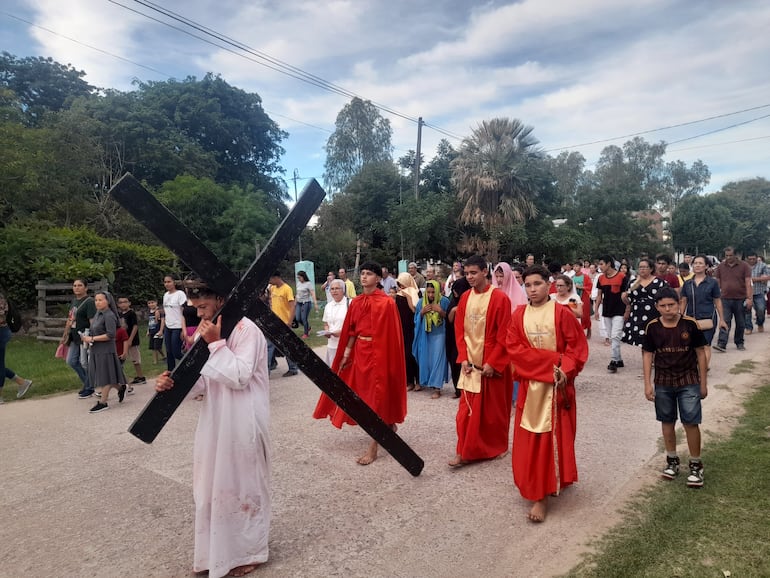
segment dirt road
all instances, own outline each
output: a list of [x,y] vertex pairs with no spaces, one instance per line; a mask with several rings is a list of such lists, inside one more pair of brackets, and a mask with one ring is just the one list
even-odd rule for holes
[[[606,371],[610,350],[596,336],[591,343],[591,360],[578,381],[578,465],[581,481],[552,502],[547,523],[534,526],[524,518],[528,508],[513,485],[510,457],[452,471],[445,463],[454,455],[456,402],[447,386],[441,399],[432,400],[427,392],[409,393],[409,416],[398,432],[427,462],[423,473],[415,479],[386,454],[366,468],[353,461],[369,441],[359,428],[334,429],[329,422],[310,419],[319,392],[305,376],[282,378],[283,361],[271,382],[273,461],[273,516],[270,561],[254,575],[263,577],[354,576],[381,577],[554,576],[571,568],[592,539],[618,520],[617,510],[637,487],[655,482],[660,464],[659,429],[651,404],[642,397],[641,351],[623,346],[626,368],[611,376]],[[128,426],[153,393],[149,383],[119,406],[114,399],[108,411],[93,416],[87,413],[94,400],[79,401],[74,393],[11,403],[0,407],[0,512],[1,576],[190,577],[193,534],[191,476],[192,442],[199,402],[186,402],[152,445],[145,445],[126,432]],[[704,431],[724,433],[740,413],[740,402],[759,380],[748,374],[730,375],[727,370],[741,360],[768,361],[768,335],[747,336],[747,352],[713,353],[710,396],[704,404]],[[709,434],[705,436],[704,460],[708,469]]]

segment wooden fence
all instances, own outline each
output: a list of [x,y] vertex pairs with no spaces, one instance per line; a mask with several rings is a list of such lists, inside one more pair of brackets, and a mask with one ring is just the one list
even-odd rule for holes
[[[43,341],[59,341],[64,330],[67,318],[69,303],[73,300],[72,283],[50,283],[39,281],[35,287],[38,293],[38,304],[36,320],[37,324],[37,339]],[[95,291],[106,291],[108,287],[108,280],[104,279],[99,282],[89,283],[89,294],[93,295]]]

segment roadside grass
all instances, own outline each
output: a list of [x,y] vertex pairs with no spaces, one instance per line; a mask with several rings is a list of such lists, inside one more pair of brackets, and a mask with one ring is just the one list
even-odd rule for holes
[[[54,357],[58,343],[39,341],[33,337],[14,335],[6,349],[6,365],[19,375],[33,381],[33,386],[26,395],[25,399],[71,391],[78,391],[82,386],[74,372],[63,360]],[[167,368],[164,361],[153,364],[152,352],[148,349],[146,333],[147,329],[146,322],[140,324],[139,330],[143,372],[147,378],[154,378]],[[311,348],[325,346],[328,339],[314,335],[316,331],[323,329],[322,310],[311,312],[310,324],[312,328],[311,335],[304,342]],[[5,402],[16,401],[17,385],[11,380],[5,380],[5,385],[0,391]],[[132,379],[135,375],[132,364],[128,360],[124,368],[128,380]],[[294,330],[298,335],[302,335],[302,328]]]
[[705,486],[700,490],[685,487],[686,459],[678,479],[672,482],[660,481],[644,492],[631,503],[624,514],[624,521],[595,544],[597,550],[566,575],[570,577],[613,577],[618,576],[641,577],[770,577],[770,475],[770,383],[765,383],[744,403],[746,411],[729,437],[704,444]]
[[756,362],[749,360],[745,360],[736,364],[736,365],[729,369],[729,373],[735,375],[745,373],[749,373],[756,367]]

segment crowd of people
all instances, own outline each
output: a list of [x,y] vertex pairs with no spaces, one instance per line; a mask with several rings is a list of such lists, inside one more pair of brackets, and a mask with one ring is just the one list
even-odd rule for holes
[[[276,270],[263,297],[286,325],[298,324],[305,339],[310,335],[310,310],[323,308],[321,336],[327,338],[326,363],[394,430],[406,420],[408,392],[428,390],[432,399],[440,399],[445,385],[452,382],[457,408],[455,423],[457,443],[448,467],[459,468],[511,454],[512,478],[522,497],[532,503],[527,517],[534,523],[546,520],[549,499],[578,480],[575,446],[577,407],[575,381],[588,359],[592,321],[598,322],[600,341],[610,348],[609,373],[624,369],[621,343],[641,348],[645,398],[654,403],[656,419],[660,421],[667,458],[661,477],[673,480],[681,471],[674,426],[678,420],[684,426],[689,457],[686,485],[697,489],[705,483],[700,434],[701,402],[707,395],[711,350],[725,352],[731,330],[736,348],[745,351],[745,334],[764,331],[770,269],[755,252],[743,260],[728,246],[720,264],[703,255],[685,255],[680,264],[665,254],[618,260],[610,254],[571,263],[539,262],[529,254],[522,263],[489,263],[479,254],[457,262],[444,274],[431,265],[422,271],[415,262],[395,277],[388,268],[369,261],[359,268],[360,295],[345,269],[329,273],[321,287],[327,299],[320,303],[306,271],[296,273],[296,293]],[[250,320],[243,317],[229,337],[221,335],[221,320],[214,316],[225,301],[197,278],[181,283],[172,275],[165,276],[163,301],[148,300],[148,345],[156,363],[162,360],[165,341],[167,369],[155,381],[158,392],[174,387],[171,373],[186,348],[200,337],[211,352],[191,395],[203,401],[194,448],[195,546],[194,569],[215,576],[248,574],[266,560],[270,513],[269,374],[276,366],[277,349]],[[89,296],[86,280],[76,278],[62,343],[67,346],[67,362],[82,384],[78,398],[100,397],[91,413],[107,410],[111,388],[121,403],[134,384],[146,382],[140,361],[138,321],[129,298],[99,291]],[[329,419],[335,427],[357,424],[323,393],[312,415],[317,419]],[[20,398],[32,385],[4,366],[7,305],[0,294],[0,351],[5,377],[17,380]],[[367,466],[378,458],[378,442],[373,439],[356,461]],[[126,358],[132,361],[136,377],[129,385],[122,367]],[[296,364],[289,358],[285,378],[299,373]]]

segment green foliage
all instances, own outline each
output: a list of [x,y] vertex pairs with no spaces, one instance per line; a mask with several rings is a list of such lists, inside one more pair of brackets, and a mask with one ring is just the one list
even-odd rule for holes
[[288,135],[263,111],[261,98],[255,93],[249,93],[230,85],[218,75],[209,74],[200,80],[190,76],[182,81],[172,80],[139,84],[138,96],[145,105],[172,123],[174,127],[215,158],[218,168],[215,178],[217,182],[229,184],[253,185],[277,200],[285,198],[285,192],[279,180],[272,176],[284,172],[278,161],[284,151],[279,143]]
[[736,224],[733,236],[732,243],[736,249],[744,253],[748,250],[759,250],[766,246],[770,243],[770,230],[767,225],[770,221],[770,181],[763,178],[755,178],[747,180],[729,183],[724,186],[721,191],[714,195],[715,201],[727,208]]
[[181,176],[164,184],[158,192],[158,198],[174,215],[200,238],[202,242],[233,270],[245,269],[256,257],[256,247],[264,246],[279,223],[279,211],[265,193],[250,186],[243,188],[234,184],[228,187],[220,185],[209,179],[199,179],[189,176]]
[[[388,246],[393,257],[387,262],[396,262],[395,256],[410,259],[420,256],[427,256],[444,261],[450,261],[457,256],[457,242],[460,236],[460,229],[456,220],[450,217],[458,213],[458,202],[454,195],[436,191],[426,191],[416,200],[413,195],[405,196],[401,204],[396,203],[391,206],[389,222],[389,239]],[[403,252],[401,252],[401,241],[403,237]]]
[[4,51],[0,55],[0,86],[14,92],[13,105],[20,112],[25,123],[31,126],[38,125],[47,113],[59,111],[65,108],[69,101],[76,97],[93,95],[97,89],[82,79],[86,73],[75,69],[69,65],[62,65],[51,58],[35,57],[19,58]]
[[694,253],[719,254],[724,247],[740,239],[735,235],[739,228],[739,224],[727,206],[714,195],[710,195],[703,197],[695,195],[687,197],[680,202],[672,214],[671,229],[674,248],[679,251],[690,251]]
[[175,269],[173,255],[163,248],[147,246],[129,242],[102,238],[88,228],[66,229],[52,229],[10,226],[0,229],[0,276],[4,281],[8,294],[21,308],[30,309],[35,307],[37,294],[34,286],[40,280],[51,282],[68,282],[77,276],[92,280],[107,278],[113,291],[130,295],[137,303],[150,296],[157,297],[162,287],[162,279],[164,274]]
[[464,139],[457,156],[452,162],[452,177],[462,206],[461,219],[463,223],[480,223],[488,229],[504,222],[519,222],[529,220],[537,215],[536,199],[539,191],[535,165],[541,158],[541,152],[536,147],[538,141],[532,134],[533,128],[525,125],[517,119],[496,118],[488,121],[482,121],[470,137]]
[[381,116],[378,109],[369,101],[355,97],[338,113],[335,123],[335,130],[326,143],[327,158],[325,163],[324,182],[330,192],[342,191],[366,164],[392,160],[392,147],[391,142],[392,130],[389,121]]

